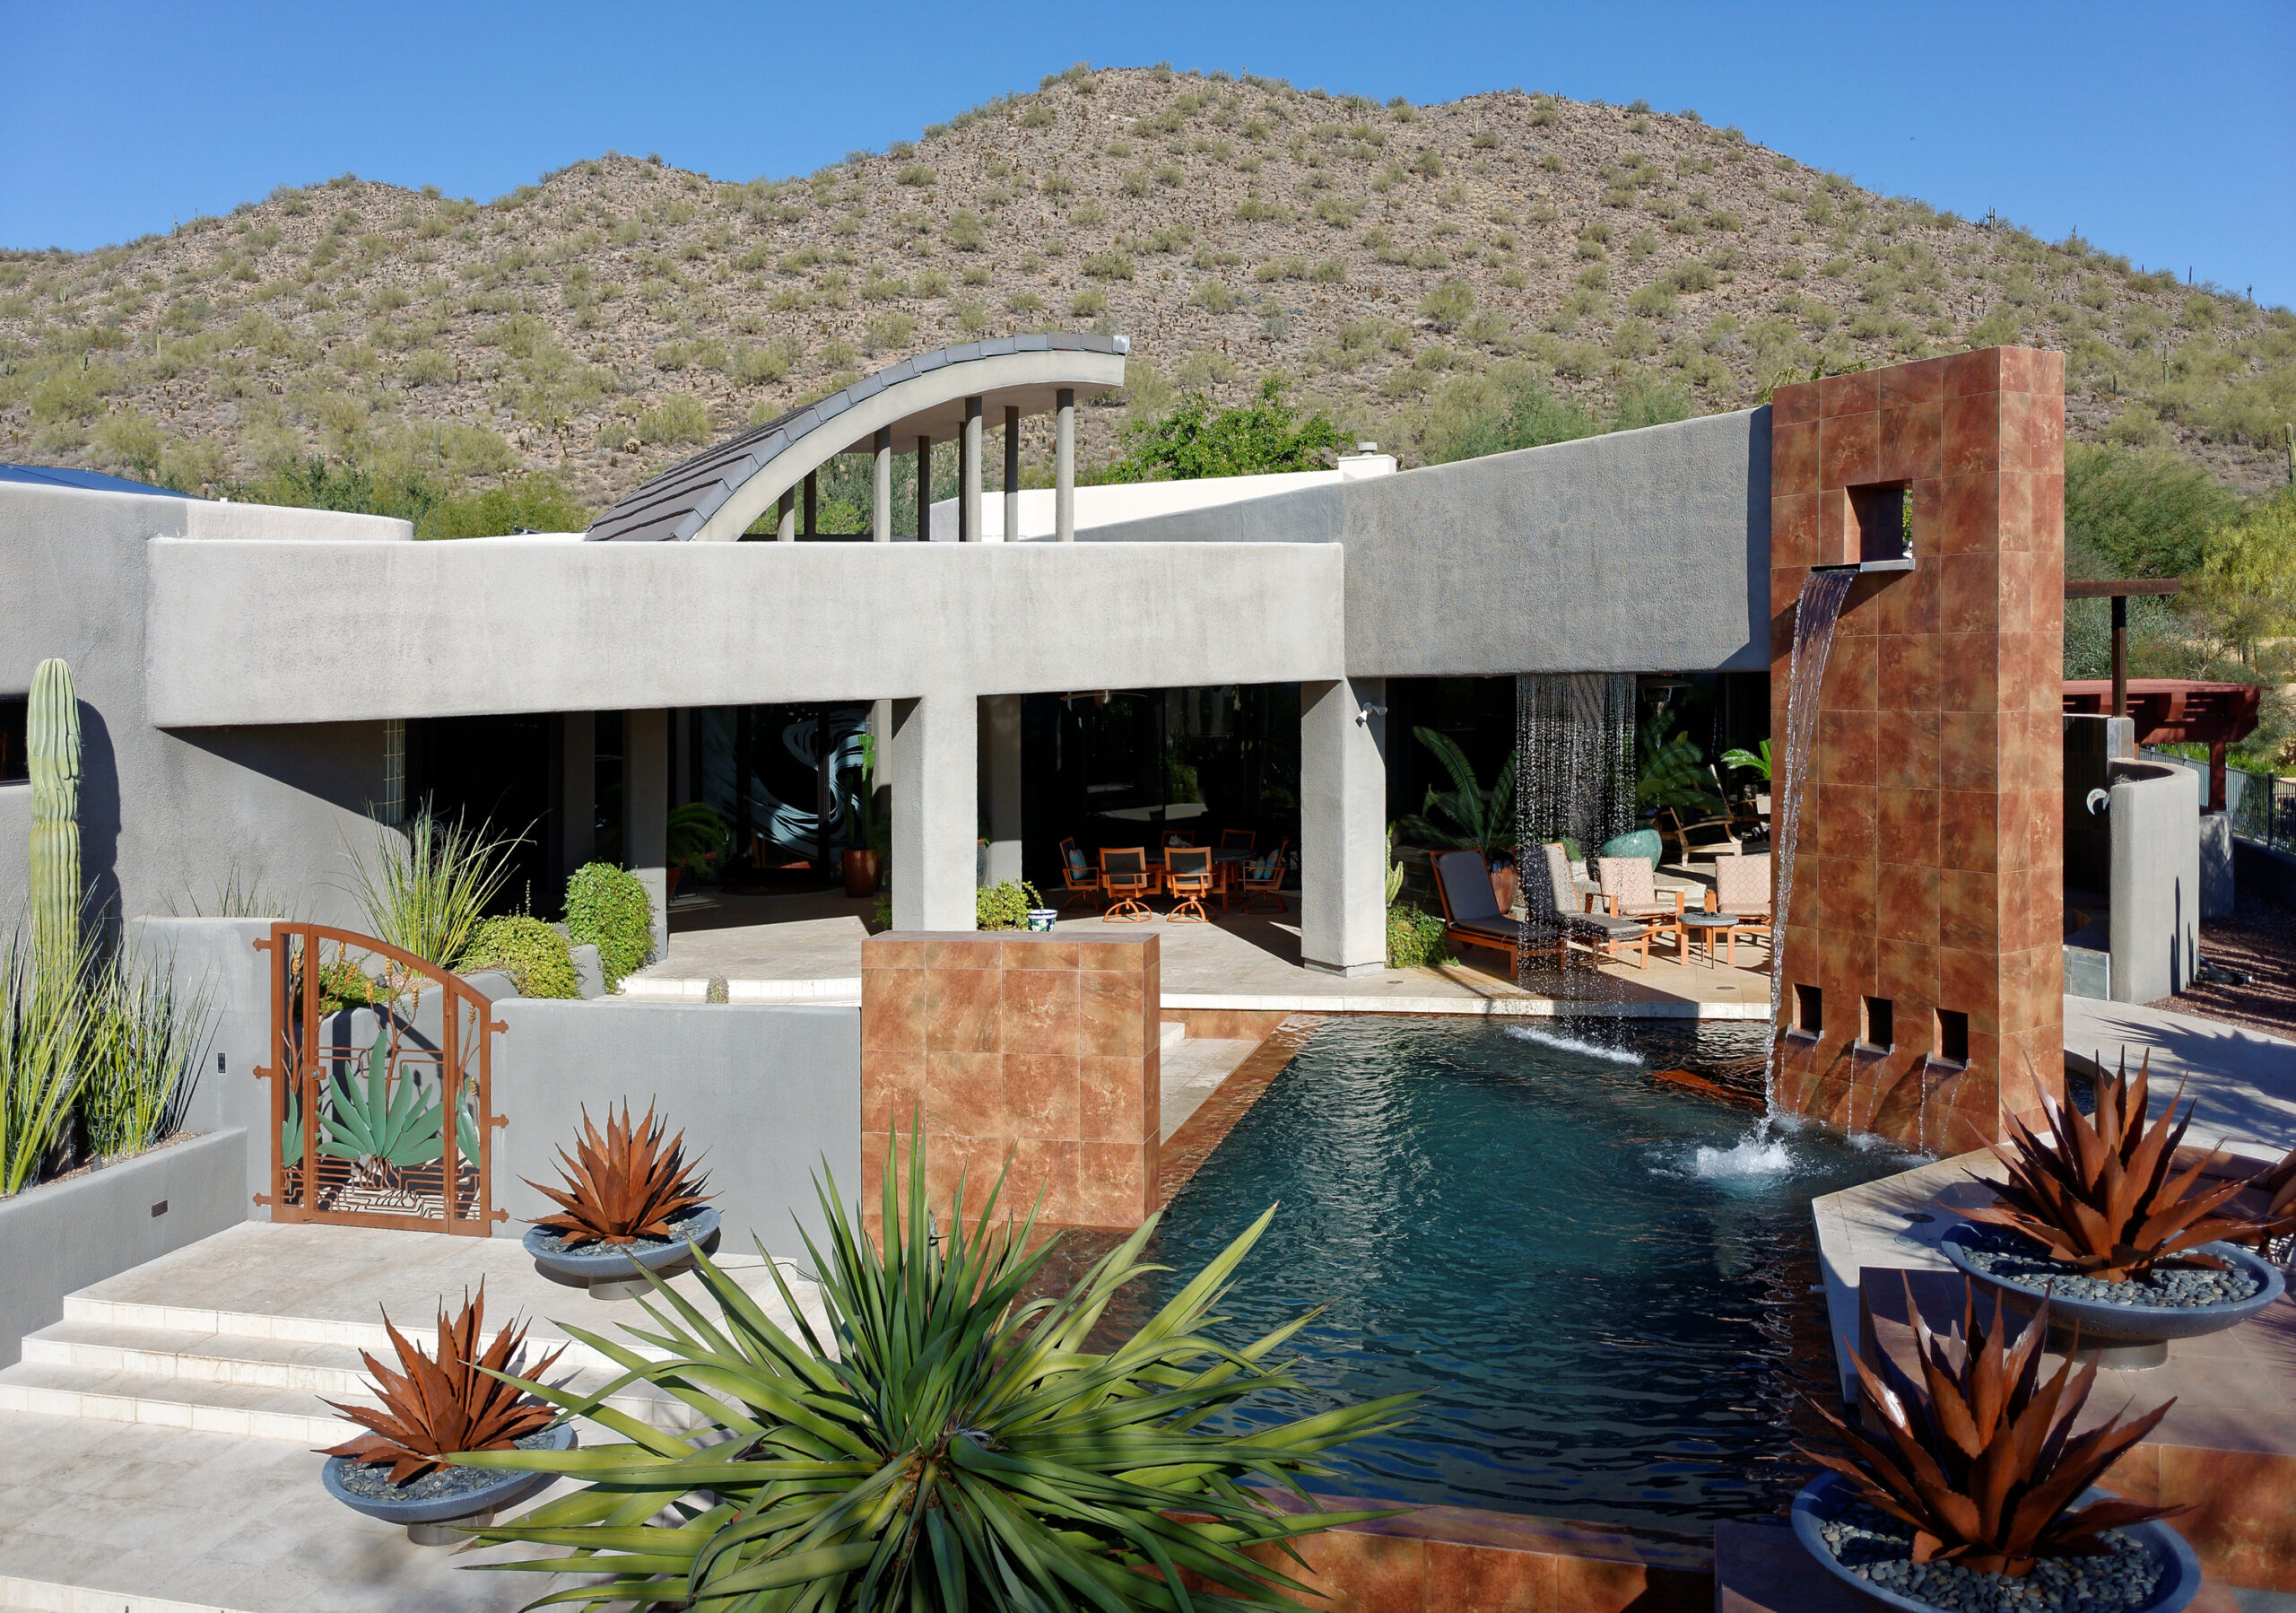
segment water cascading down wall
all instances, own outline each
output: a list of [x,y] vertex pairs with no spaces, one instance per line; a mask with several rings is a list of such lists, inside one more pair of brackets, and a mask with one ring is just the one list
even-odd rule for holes
[[1947,1154],[1998,1139],[2011,1113],[2030,1117],[2063,1091],[2061,724],[2063,355],[2003,347],[1779,388],[1772,399],[1772,735],[1784,736],[1796,606],[1812,567],[1898,561],[1910,538],[1912,568],[1863,572],[1845,600],[1822,685],[1792,890],[1777,963],[1782,973],[1773,1095],[1779,1107]]

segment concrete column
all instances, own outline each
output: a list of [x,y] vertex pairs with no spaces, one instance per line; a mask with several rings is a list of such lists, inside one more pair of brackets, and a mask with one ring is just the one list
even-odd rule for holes
[[991,885],[1022,878],[1022,697],[1017,693],[980,697],[980,739],[979,751],[987,829],[987,879]]
[[561,714],[561,833],[562,875],[569,876],[595,856],[596,780],[596,714],[590,711]]
[[872,537],[875,543],[891,543],[892,535],[891,429],[880,428],[874,436]]
[[1002,538],[1006,542],[1020,541],[1020,466],[1021,410],[1013,405],[1004,407],[1003,488],[1004,499]]
[[778,542],[793,543],[796,536],[796,493],[794,489],[785,491],[780,496],[777,533]]
[[931,470],[931,438],[921,434],[917,439],[917,541],[923,543],[930,540]]
[[892,822],[891,848],[893,928],[898,930],[970,931],[977,928],[976,870],[978,698],[970,693],[953,693],[891,702]]
[[977,396],[966,398],[962,435],[960,508],[960,540],[978,543],[982,538],[982,500],[983,401]]
[[817,536],[818,476],[817,472],[809,472],[803,481],[803,535],[807,537]]
[[1070,388],[1061,388],[1057,391],[1056,496],[1056,537],[1060,542],[1074,542],[1074,439],[1075,421],[1074,391]]
[[1364,709],[1385,707],[1383,678],[1302,683],[1300,771],[1302,901],[1300,924],[1302,960],[1311,969],[1344,975],[1373,973],[1385,967],[1386,752],[1384,712]]
[[666,822],[669,807],[669,737],[666,711],[653,709],[624,712],[623,769],[624,851],[630,867],[647,891],[653,917],[654,957],[657,959],[666,952]]

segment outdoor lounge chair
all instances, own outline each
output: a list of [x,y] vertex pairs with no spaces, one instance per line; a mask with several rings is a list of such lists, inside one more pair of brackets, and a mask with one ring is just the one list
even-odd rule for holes
[[1542,845],[1549,877],[1544,884],[1533,880],[1522,885],[1526,903],[1542,921],[1550,915],[1564,937],[1576,938],[1615,959],[1627,946],[1638,948],[1640,967],[1648,968],[1649,926],[1639,919],[1580,911],[1578,885],[1568,852],[1559,841]]
[[1654,937],[1671,932],[1679,958],[1688,958],[1682,919],[1685,894],[1679,887],[1663,894],[1655,889],[1653,864],[1645,858],[1597,858],[1599,885],[1610,917],[1640,920],[1649,926]]
[[1717,863],[1717,911],[1735,916],[1735,921],[1725,931],[1728,961],[1735,967],[1735,941],[1741,933],[1751,939],[1772,936],[1773,894],[1771,886],[1771,856],[1766,853],[1722,859]]
[[1674,847],[1674,862],[1687,865],[1693,858],[1712,859],[1738,855],[1743,849],[1732,828],[1730,815],[1707,815],[1686,821],[1674,806],[1660,806],[1650,825]]
[[1175,846],[1167,850],[1167,888],[1176,902],[1166,917],[1168,922],[1209,922],[1202,900],[1214,892],[1216,883],[1210,849]]
[[[1287,837],[1265,857],[1244,866],[1241,881],[1244,898],[1239,911],[1268,911],[1288,913],[1288,906],[1281,893],[1288,870],[1286,857],[1289,842]],[[1264,901],[1270,902],[1272,908],[1264,908],[1259,905]]]
[[1479,947],[1503,953],[1508,957],[1510,973],[1519,968],[1521,957],[1527,953],[1550,952],[1561,955],[1567,945],[1563,926],[1556,923],[1526,923],[1500,911],[1492,885],[1489,866],[1481,851],[1466,849],[1436,852],[1431,857],[1446,940],[1462,947]]
[[1106,921],[1128,923],[1148,921],[1153,915],[1144,901],[1155,888],[1156,876],[1147,866],[1144,848],[1102,849],[1100,876],[1102,892],[1110,904],[1101,915]]
[[1079,900],[1088,904],[1098,898],[1102,889],[1100,877],[1073,837],[1059,841],[1063,888],[1055,906],[1065,911]]

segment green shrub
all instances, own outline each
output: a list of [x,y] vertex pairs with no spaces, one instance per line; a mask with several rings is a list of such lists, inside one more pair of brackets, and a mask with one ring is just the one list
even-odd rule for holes
[[1452,956],[1444,937],[1442,919],[1407,902],[1389,906],[1387,921],[1387,965],[1392,968],[1430,967],[1450,962]]
[[977,926],[981,930],[1025,929],[1029,910],[1043,905],[1041,897],[1033,885],[1024,881],[1006,881],[977,892]]
[[522,996],[531,998],[571,998],[578,996],[578,985],[567,938],[549,925],[530,916],[507,916],[491,919],[482,925],[457,964],[457,972],[467,974],[493,968],[508,974]]
[[598,949],[607,990],[615,990],[623,978],[645,964],[652,952],[652,913],[646,890],[632,873],[609,863],[594,862],[580,868],[569,882],[566,902],[567,934],[570,945],[595,945]]

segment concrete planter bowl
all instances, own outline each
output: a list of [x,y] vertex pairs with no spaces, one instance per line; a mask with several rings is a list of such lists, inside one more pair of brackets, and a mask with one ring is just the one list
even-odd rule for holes
[[[321,1470],[322,1482],[328,1493],[354,1511],[386,1522],[405,1526],[411,1542],[424,1546],[460,1544],[466,1537],[459,1530],[488,1525],[499,1512],[517,1505],[546,1487],[558,1476],[544,1472],[504,1471],[479,1487],[427,1500],[404,1500],[361,1495],[345,1488],[341,1477],[352,1465],[350,1457],[330,1457]],[[552,1428],[545,1449],[562,1452],[574,1447],[576,1435],[571,1424]]]
[[[1871,1605],[1911,1613],[1943,1613],[1940,1604],[1922,1600],[1883,1588],[1855,1574],[1837,1559],[1821,1535],[1821,1525],[1832,1521],[1857,1497],[1847,1479],[1828,1470],[1801,1489],[1791,1508],[1791,1524],[1801,1544],[1819,1565]],[[2148,1521],[2121,1530],[2139,1540],[2163,1573],[2150,1599],[2129,1608],[2126,1613],[2179,1613],[2195,1600],[2202,1587],[2202,1573],[2192,1548],[2164,1522]],[[2108,1498],[2108,1492],[2094,1487],[2079,1496],[2076,1506]]]
[[522,1243],[543,1275],[569,1286],[587,1288],[594,1299],[611,1300],[631,1297],[650,1291],[651,1285],[633,1269],[633,1263],[664,1277],[690,1267],[695,1245],[706,1252],[715,1249],[720,1228],[719,1212],[705,1206],[674,1224],[680,1234],[676,1241],[639,1247],[593,1247],[572,1252],[552,1248],[551,1234],[538,1226],[528,1228]]
[[2165,1365],[2172,1340],[2205,1336],[2248,1321],[2281,1298],[2286,1286],[2279,1269],[2247,1250],[2223,1242],[2204,1245],[2201,1250],[2261,1280],[2263,1286],[2255,1295],[2239,1302],[2183,1307],[2129,1306],[2045,1294],[2039,1287],[1996,1276],[1977,1268],[1967,1257],[1970,1246],[1981,1246],[1994,1234],[1970,1223],[1950,1227],[1940,1239],[1939,1248],[1975,1285],[2003,1295],[2012,1305],[2030,1316],[2047,1297],[2050,1303],[2052,1346],[2068,1342],[2077,1324],[2082,1357],[2094,1354],[2100,1367],[2126,1370]]

